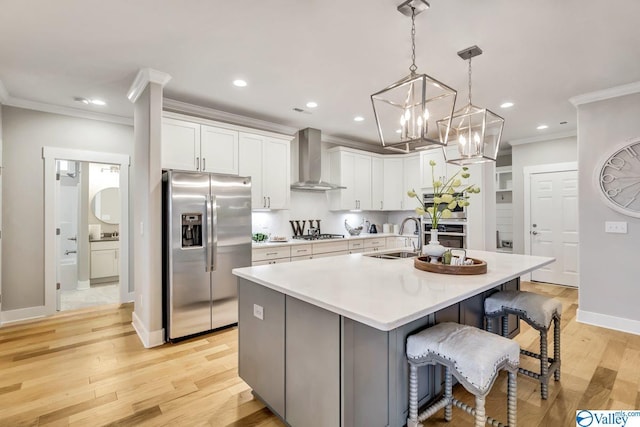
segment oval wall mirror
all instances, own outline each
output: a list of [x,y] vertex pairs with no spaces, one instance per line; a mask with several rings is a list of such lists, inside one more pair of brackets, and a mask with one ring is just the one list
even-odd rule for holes
[[94,215],[103,222],[110,224],[120,224],[120,199],[119,188],[114,187],[110,187],[101,190],[95,194],[91,204]]

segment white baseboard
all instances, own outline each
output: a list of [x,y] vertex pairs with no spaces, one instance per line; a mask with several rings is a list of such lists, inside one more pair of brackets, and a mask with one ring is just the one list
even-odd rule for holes
[[123,301],[123,303],[134,302],[135,298],[135,292],[129,292],[126,297],[126,301]]
[[82,281],[78,281],[77,284],[77,290],[86,290],[90,289],[90,282],[89,280],[86,280]]
[[632,334],[640,335],[640,321],[636,320],[617,317],[599,313],[585,311],[578,308],[577,313],[577,321],[583,323],[595,326],[602,327]]
[[0,312],[0,324],[14,323],[15,322],[32,319],[44,317],[47,315],[46,308],[45,306],[36,306],[27,308],[4,311]]
[[156,331],[149,332],[134,311],[132,314],[132,324],[145,348],[150,348],[160,346],[164,344],[164,328]]

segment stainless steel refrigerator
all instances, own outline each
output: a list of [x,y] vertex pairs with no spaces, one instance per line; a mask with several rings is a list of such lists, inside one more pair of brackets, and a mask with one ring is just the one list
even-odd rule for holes
[[169,341],[237,323],[238,319],[237,304],[237,279],[230,273],[233,268],[251,266],[251,178],[224,175],[171,171],[163,172],[163,257],[164,321],[166,337]]

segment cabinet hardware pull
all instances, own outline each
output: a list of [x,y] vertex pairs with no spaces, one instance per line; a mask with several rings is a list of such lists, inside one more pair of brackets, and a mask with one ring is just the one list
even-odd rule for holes
[[206,171],[206,158],[203,157],[202,160],[202,171]]
[[383,201],[381,201],[380,204],[380,209],[383,210]]
[[266,197],[263,197],[263,207],[266,208],[267,206]]
[[279,253],[275,252],[273,253],[268,253],[265,255],[269,256],[272,255],[276,255]]
[[200,158],[198,157],[196,157],[195,164],[196,170],[200,170]]
[[267,197],[268,201],[268,208],[270,208],[270,196]]

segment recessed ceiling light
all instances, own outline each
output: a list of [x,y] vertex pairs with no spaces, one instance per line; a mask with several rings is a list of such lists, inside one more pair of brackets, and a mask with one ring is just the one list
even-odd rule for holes
[[233,81],[233,85],[234,85],[237,87],[245,87],[247,86],[247,82],[245,80],[239,79],[237,79]]
[[354,116],[354,121],[359,122],[365,121],[363,120],[365,119],[361,116],[356,116],[355,118]]
[[563,125],[568,124],[568,122],[567,121],[563,121],[558,124]]
[[512,102],[505,102],[501,104],[500,107],[504,109],[513,107],[514,105],[514,103]]
[[548,128],[548,125],[543,124],[536,127],[538,128],[535,129],[539,130],[543,130]]
[[75,96],[74,101],[80,103],[87,105],[91,102],[87,99],[82,97],[76,97]]
[[101,106],[105,106],[106,104],[106,102],[102,100],[98,99],[90,99],[89,102],[94,105]]
[[307,102],[306,105],[308,108],[315,108],[319,105],[315,102],[311,101],[309,102]]

